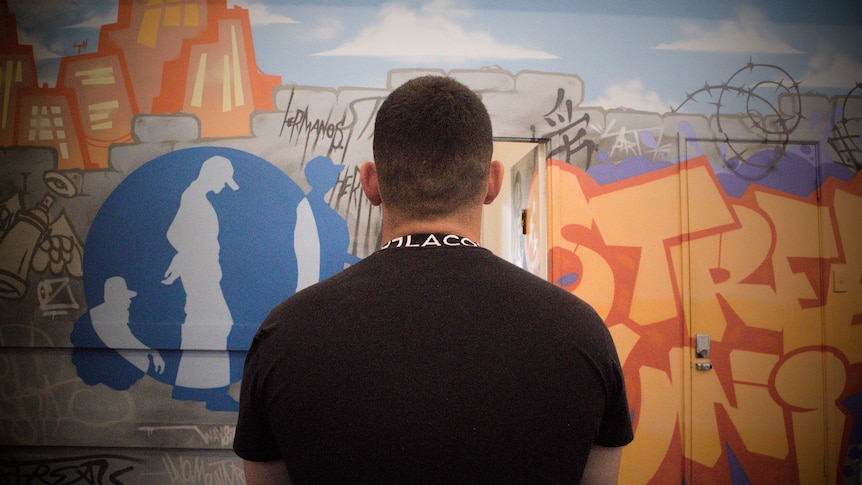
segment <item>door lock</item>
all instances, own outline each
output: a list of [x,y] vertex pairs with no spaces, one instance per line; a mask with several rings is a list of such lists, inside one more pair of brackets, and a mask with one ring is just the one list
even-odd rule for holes
[[696,357],[705,359],[710,357],[710,334],[696,334]]
[[[710,357],[710,334],[696,334],[695,339],[695,356],[699,359],[706,359]],[[708,362],[695,362],[695,370],[703,372],[713,369],[712,363]]]

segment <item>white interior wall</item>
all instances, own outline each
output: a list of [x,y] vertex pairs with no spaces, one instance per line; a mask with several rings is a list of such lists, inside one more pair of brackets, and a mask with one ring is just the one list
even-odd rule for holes
[[483,213],[482,238],[481,244],[502,258],[512,261],[512,224],[520,224],[520,221],[512,220],[512,191],[511,170],[513,166],[519,162],[532,150],[536,149],[538,144],[534,142],[504,141],[494,141],[493,159],[501,161],[505,167],[503,184],[500,194],[493,203],[485,206]]

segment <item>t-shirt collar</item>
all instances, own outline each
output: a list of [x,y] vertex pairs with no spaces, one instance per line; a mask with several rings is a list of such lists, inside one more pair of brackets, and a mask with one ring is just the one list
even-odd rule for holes
[[440,247],[468,247],[477,248],[482,246],[466,237],[453,234],[410,234],[392,239],[379,249],[382,250],[393,248],[406,249],[418,249]]

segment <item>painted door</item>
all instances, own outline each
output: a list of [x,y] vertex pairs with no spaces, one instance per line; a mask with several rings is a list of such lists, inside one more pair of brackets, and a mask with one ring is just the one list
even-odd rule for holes
[[[830,434],[842,417],[837,407],[826,399],[835,357],[824,344],[824,305],[828,282],[828,260],[838,255],[828,210],[821,205],[818,145],[689,139],[682,143],[688,161],[680,167],[683,233],[679,266],[688,345],[684,365],[690,386],[685,393],[685,425],[686,481],[691,484],[801,483],[806,484],[834,483],[839,440]],[[700,156],[705,145],[719,148],[721,163],[718,167],[713,156]]]

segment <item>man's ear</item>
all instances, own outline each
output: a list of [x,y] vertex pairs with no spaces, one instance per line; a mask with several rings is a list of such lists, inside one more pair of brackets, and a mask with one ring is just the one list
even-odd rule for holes
[[378,177],[375,164],[372,162],[364,162],[360,168],[360,180],[363,190],[363,191],[373,206],[377,206],[382,203],[382,199],[380,193],[378,181]]
[[491,204],[496,198],[498,196],[503,184],[503,178],[505,170],[503,163],[495,160],[491,162],[489,174],[488,187],[486,195],[484,200],[484,204]]

